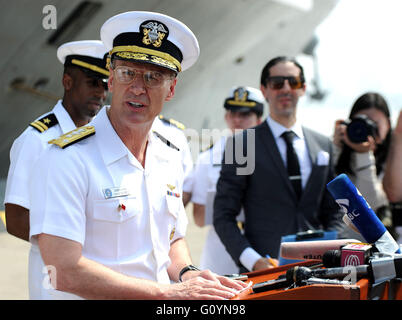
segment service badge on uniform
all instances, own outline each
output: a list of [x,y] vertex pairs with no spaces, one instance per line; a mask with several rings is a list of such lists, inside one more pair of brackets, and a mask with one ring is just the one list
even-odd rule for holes
[[175,186],[168,184],[167,183],[167,186],[172,192],[175,188]]
[[180,193],[174,193],[170,191],[167,191],[167,195],[173,196],[177,198],[181,197],[180,196]]

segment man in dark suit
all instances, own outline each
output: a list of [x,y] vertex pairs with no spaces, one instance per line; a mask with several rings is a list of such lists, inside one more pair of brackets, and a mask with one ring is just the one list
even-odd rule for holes
[[[306,88],[302,66],[293,59],[286,57],[277,57],[268,62],[261,74],[261,90],[269,105],[269,115],[263,123],[254,128],[246,130],[228,140],[223,161],[214,204],[214,226],[225,247],[240,268],[240,272],[257,270],[272,267],[272,260],[265,258],[267,254],[273,257],[277,257],[282,236],[312,229],[340,230],[342,213],[339,207],[326,189],[326,184],[333,179],[332,160],[332,145],[330,139],[301,125],[296,118],[296,111],[299,98],[304,95]],[[243,206],[245,214],[244,232],[238,228],[236,218]]]

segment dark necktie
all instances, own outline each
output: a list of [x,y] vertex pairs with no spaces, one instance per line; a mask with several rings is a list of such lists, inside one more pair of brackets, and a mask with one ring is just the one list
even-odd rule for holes
[[287,146],[287,167],[289,178],[297,195],[299,200],[302,191],[301,178],[300,167],[297,155],[293,147],[292,141],[295,135],[294,131],[287,131],[282,134]]

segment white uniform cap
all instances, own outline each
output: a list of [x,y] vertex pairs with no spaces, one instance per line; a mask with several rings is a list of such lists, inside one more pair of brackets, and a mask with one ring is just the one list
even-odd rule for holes
[[107,50],[104,45],[102,41],[98,40],[85,40],[81,41],[75,41],[66,43],[60,46],[57,51],[57,56],[59,61],[65,66],[70,65],[74,65],[85,69],[91,72],[101,76],[105,77],[109,76],[109,72],[106,68],[106,60]]
[[229,95],[225,100],[224,105],[225,109],[227,109],[238,112],[247,112],[251,111],[256,113],[260,116],[262,116],[265,99],[263,95],[260,90],[252,87],[244,86],[234,87],[230,90]]
[[198,42],[192,31],[183,23],[173,18],[163,14],[143,11],[130,11],[109,18],[101,27],[100,36],[111,58],[115,56],[119,59],[130,60],[158,65],[178,72],[186,70],[194,64],[198,58],[200,51]]

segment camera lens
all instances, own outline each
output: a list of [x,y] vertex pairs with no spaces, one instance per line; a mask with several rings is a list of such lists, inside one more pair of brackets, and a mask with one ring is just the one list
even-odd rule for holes
[[360,143],[364,142],[368,140],[368,136],[372,136],[375,137],[378,133],[378,129],[376,123],[364,115],[360,115],[353,118],[347,126],[347,134],[350,141],[354,143]]

